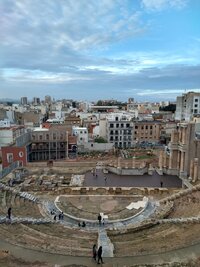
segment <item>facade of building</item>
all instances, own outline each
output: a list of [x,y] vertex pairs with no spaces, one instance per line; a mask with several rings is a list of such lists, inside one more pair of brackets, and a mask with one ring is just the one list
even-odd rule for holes
[[26,148],[24,147],[17,147],[10,146],[6,147],[2,147],[2,167],[5,168],[9,166],[13,163],[18,161],[19,162],[19,166],[26,166],[27,160]]
[[28,105],[28,101],[27,97],[21,97],[21,105]]
[[135,142],[147,142],[158,143],[160,140],[161,135],[164,128],[164,123],[156,121],[136,121],[135,124],[135,126],[133,138]]
[[200,115],[200,92],[189,92],[187,93],[177,97],[176,105],[175,120],[189,122],[192,118],[194,116]]
[[33,161],[39,161],[54,160],[68,158],[68,154],[69,144],[68,140],[69,134],[66,127],[58,126],[56,125],[55,127],[51,126],[50,128],[36,128],[31,134],[31,142],[27,147],[27,151],[28,161],[32,162]]
[[177,175],[181,178],[185,179],[189,178],[195,181],[200,178],[200,136],[196,130],[196,123],[179,123],[176,130],[173,131],[170,142],[166,150],[161,152],[159,160],[159,169],[165,173]]
[[32,104],[35,105],[39,105],[40,103],[40,98],[36,97],[34,97],[33,100]]
[[25,129],[24,126],[10,126],[12,127],[8,127],[0,128],[0,147],[11,145],[15,143],[16,138],[25,133]]
[[107,116],[107,128],[106,126],[107,132],[107,141],[110,143],[114,143],[114,146],[118,148],[129,148],[133,146],[134,125],[134,124],[130,115],[121,113],[114,113],[109,116]]
[[88,129],[85,127],[78,127],[74,126],[72,129],[72,131],[73,135],[77,137],[77,145],[81,145],[87,143],[88,143]]

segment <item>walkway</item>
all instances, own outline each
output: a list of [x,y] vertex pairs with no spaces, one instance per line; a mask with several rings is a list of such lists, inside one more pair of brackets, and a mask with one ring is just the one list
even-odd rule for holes
[[[150,264],[171,262],[175,261],[178,262],[182,262],[192,258],[194,259],[200,256],[200,243],[193,245],[175,250],[158,254],[143,255],[137,256],[124,257],[104,258],[104,263],[105,261],[104,267],[118,267],[131,266],[134,264]],[[66,256],[57,254],[47,253],[39,251],[29,249],[13,245],[5,241],[0,240],[0,249],[10,251],[10,253],[16,257],[24,260],[30,262],[35,262],[36,258],[40,262],[47,262],[51,264],[66,265],[66,264],[70,265],[74,264],[80,265],[84,267],[90,267],[97,266],[95,262],[89,257],[80,257]]]
[[[91,186],[96,187],[150,187],[160,187],[161,180],[163,183],[163,187],[172,188],[181,188],[182,186],[182,180],[177,177],[178,176],[170,175],[160,175],[156,172],[154,172],[152,176],[147,174],[139,176],[135,176],[123,175],[123,176],[111,173],[105,174],[103,173],[101,169],[97,169],[97,177],[92,174],[91,172],[87,172],[85,175],[85,179],[83,185],[87,187]],[[104,178],[104,177],[107,177],[106,182]]]

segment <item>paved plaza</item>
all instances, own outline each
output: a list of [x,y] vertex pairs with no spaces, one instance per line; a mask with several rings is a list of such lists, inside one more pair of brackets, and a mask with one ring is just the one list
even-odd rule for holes
[[147,174],[139,176],[125,175],[118,175],[111,173],[104,174],[102,170],[103,169],[98,169],[97,172],[97,177],[91,172],[87,172],[85,175],[84,186],[103,187],[159,187],[161,186],[161,182],[163,183],[163,187],[170,188],[181,188],[182,186],[182,180],[177,177],[178,176],[170,175],[159,175],[155,170],[152,176]]

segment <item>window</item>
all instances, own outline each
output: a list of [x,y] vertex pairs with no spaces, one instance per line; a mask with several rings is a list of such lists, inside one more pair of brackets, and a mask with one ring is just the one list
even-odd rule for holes
[[194,113],[196,114],[197,113],[197,109],[194,109]]
[[91,144],[91,147],[93,147],[93,144]]
[[135,126],[135,129],[138,129],[138,126]]
[[117,122],[116,127],[117,128],[119,128],[119,124]]
[[195,107],[198,107],[198,104],[195,104]]
[[46,139],[49,140],[49,134],[46,134]]
[[137,134],[137,131],[135,131],[135,134]]
[[7,161],[8,163],[12,163],[13,161],[13,153],[7,153]]
[[130,125],[129,123],[127,124],[126,125],[127,128],[131,126]]
[[110,128],[113,128],[115,126],[112,124],[110,124]]
[[121,124],[122,129],[124,126],[124,124]]
[[148,125],[147,124],[145,128],[148,129]]
[[142,131],[144,128],[144,126],[141,126]]
[[41,136],[40,134],[39,139],[42,140],[42,135]]
[[198,99],[195,99],[195,102],[198,102]]
[[154,127],[150,126],[150,130],[151,129]]

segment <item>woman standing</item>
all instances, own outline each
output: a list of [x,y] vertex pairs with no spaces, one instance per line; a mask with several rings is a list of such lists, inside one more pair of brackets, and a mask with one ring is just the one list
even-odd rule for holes
[[93,258],[96,262],[97,251],[96,248],[96,244],[94,244],[93,247]]

